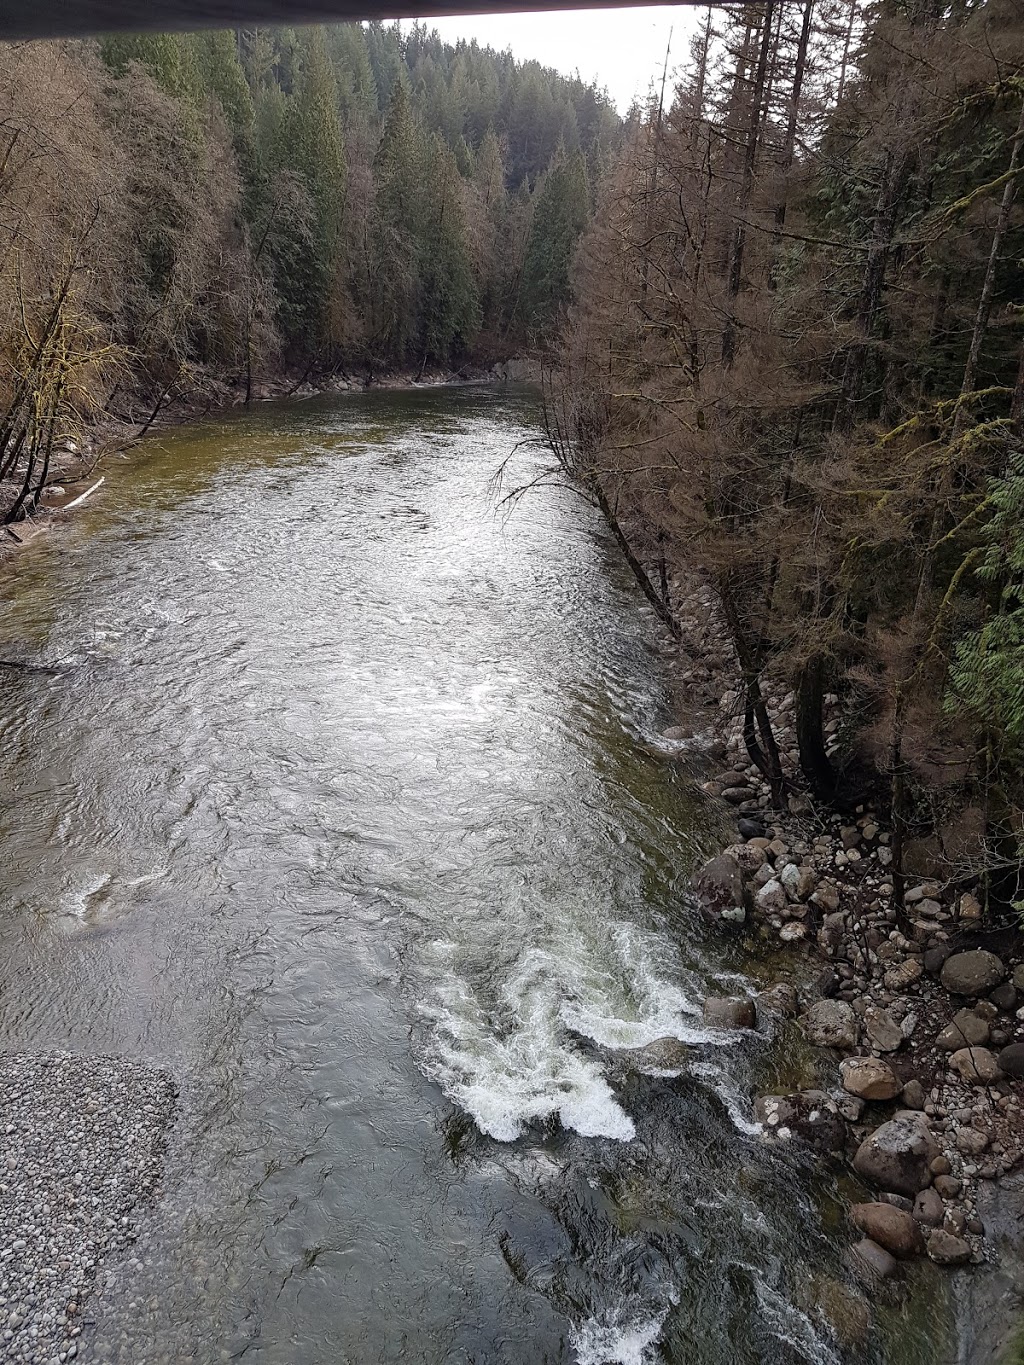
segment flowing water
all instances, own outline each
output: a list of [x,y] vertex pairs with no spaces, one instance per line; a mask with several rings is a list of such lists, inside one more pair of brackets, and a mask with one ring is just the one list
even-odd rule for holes
[[[793,1146],[767,1144],[752,1121],[750,1095],[783,1063],[768,1021],[756,1037],[705,1031],[699,1005],[708,990],[744,990],[739,965],[704,928],[685,891],[692,864],[715,841],[689,775],[652,742],[668,720],[658,632],[588,508],[564,489],[539,488],[506,516],[491,481],[505,455],[538,436],[531,396],[465,388],[268,405],[156,438],[108,470],[107,485],[59,538],[17,559],[0,588],[0,653],[56,666],[54,674],[0,669],[0,1045],[66,1047],[150,1058],[172,1069],[182,1090],[161,1200],[137,1250],[99,1294],[80,1358],[116,1362],[251,1360],[270,1365],[465,1365],[930,1362],[954,1358],[952,1327],[912,1295],[880,1305],[872,1333],[859,1345],[834,1186]],[[690,1045],[681,1069],[637,1065],[640,1046],[669,1036]],[[524,478],[542,468],[527,444],[516,457]]]

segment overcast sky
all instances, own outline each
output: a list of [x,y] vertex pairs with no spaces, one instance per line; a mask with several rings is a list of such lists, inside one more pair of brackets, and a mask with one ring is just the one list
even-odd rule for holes
[[693,7],[652,6],[618,10],[607,9],[442,18],[425,22],[436,29],[446,41],[453,42],[462,37],[502,50],[509,48],[517,59],[535,59],[568,75],[578,72],[581,78],[607,88],[622,114],[627,111],[634,96],[644,97],[652,80],[660,80],[669,34],[673,29],[670,69],[688,53],[689,36],[700,13]]

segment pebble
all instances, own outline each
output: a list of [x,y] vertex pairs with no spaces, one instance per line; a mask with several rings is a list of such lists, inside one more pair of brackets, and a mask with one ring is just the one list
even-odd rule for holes
[[140,1205],[153,1198],[160,1171],[163,1145],[175,1104],[174,1084],[165,1072],[147,1064],[123,1059],[44,1051],[33,1053],[0,1052],[0,1114],[8,1172],[0,1187],[0,1322],[6,1305],[11,1303],[0,1348],[0,1361],[45,1363],[75,1359],[82,1312],[104,1256],[132,1245],[136,1235],[135,1215]]

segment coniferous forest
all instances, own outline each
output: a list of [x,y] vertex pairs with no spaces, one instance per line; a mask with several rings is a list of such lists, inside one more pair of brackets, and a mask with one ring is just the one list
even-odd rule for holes
[[[1021,909],[1024,829],[1024,209],[1024,7],[1016,0],[767,3],[706,12],[675,93],[634,123],[599,188],[598,207],[575,264],[576,300],[549,393],[549,433],[563,469],[604,509],[659,615],[677,630],[673,578],[710,587],[739,666],[747,754],[783,809],[797,787],[850,809],[869,796],[891,809],[897,874],[903,843],[937,830],[944,875],[981,889],[993,906]],[[793,690],[799,765],[787,771],[762,691],[771,676]],[[844,720],[826,730],[824,700],[839,697]]]
[[97,41],[8,45],[0,48],[0,321],[3,407],[0,476],[16,493],[3,501],[8,520],[29,511],[46,481],[52,443],[107,415],[140,417],[170,397],[196,393],[211,376],[249,394],[262,376],[359,367],[362,373],[490,363],[519,353],[552,323],[567,299],[571,254],[590,213],[593,190],[621,136],[621,120],[599,90],[473,44],[446,45],[422,26],[374,25],[111,37]]

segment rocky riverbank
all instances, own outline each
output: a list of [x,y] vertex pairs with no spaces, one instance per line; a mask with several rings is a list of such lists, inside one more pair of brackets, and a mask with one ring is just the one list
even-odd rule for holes
[[129,1254],[137,1234],[137,1221],[143,1208],[158,1196],[163,1147],[175,1104],[175,1089],[168,1075],[157,1068],[123,1059],[52,1052],[26,1053],[0,1052],[0,1362],[22,1365],[61,1365],[76,1358],[97,1271],[105,1258]]
[[[927,848],[917,851],[920,875],[907,883],[902,910],[896,904],[890,833],[879,813],[866,804],[847,816],[817,808],[803,793],[792,797],[785,813],[773,812],[768,788],[745,755],[736,663],[710,594],[698,588],[682,595],[682,711],[699,722],[665,732],[664,747],[712,766],[704,790],[728,809],[737,831],[735,840],[701,869],[693,885],[709,921],[760,946],[776,944],[797,987],[782,983],[760,997],[756,1008],[797,1017],[808,1040],[831,1056],[833,1083],[826,1087],[756,1097],[756,1111],[770,1141],[803,1140],[852,1171],[872,1194],[849,1208],[851,1266],[868,1283],[895,1274],[902,1259],[924,1255],[940,1265],[980,1264],[990,1253],[978,1205],[991,1186],[1024,1162],[1024,965],[1017,950],[991,952],[981,935],[981,905],[971,889],[943,879],[940,865],[927,866]],[[762,685],[787,770],[797,774],[793,695],[768,678]],[[835,752],[844,721],[838,697],[830,697],[827,730]]]

